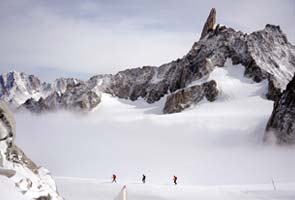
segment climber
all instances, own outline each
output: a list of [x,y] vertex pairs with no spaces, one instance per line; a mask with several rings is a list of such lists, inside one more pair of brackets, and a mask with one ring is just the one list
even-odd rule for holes
[[173,179],[173,181],[176,186],[177,184],[177,178],[174,174]]
[[143,173],[142,178],[142,183],[145,184],[146,178],[146,177]]
[[112,183],[116,182],[115,183],[117,182],[116,179],[117,178],[115,174],[113,174],[112,177]]

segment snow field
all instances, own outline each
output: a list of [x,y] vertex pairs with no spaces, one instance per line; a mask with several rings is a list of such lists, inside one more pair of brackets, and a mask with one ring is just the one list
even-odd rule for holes
[[[120,190],[122,184],[127,184],[129,192],[133,199],[200,199],[204,194],[209,199],[237,199],[239,195],[243,199],[290,199],[288,191],[276,198],[277,193],[273,193],[271,185],[264,186],[270,188],[264,193],[264,189],[254,187],[254,192],[247,193],[248,189],[239,189],[238,192],[219,189],[211,185],[252,185],[270,183],[271,178],[282,183],[295,181],[295,149],[266,145],[262,143],[265,126],[273,108],[273,102],[266,100],[263,96],[267,86],[266,82],[256,83],[242,76],[245,69],[241,66],[233,66],[229,63],[227,67],[215,69],[207,78],[216,80],[221,93],[217,101],[210,103],[205,100],[181,113],[166,115],[161,114],[165,99],[150,105],[141,99],[133,102],[112,97],[107,94],[103,94],[101,104],[92,112],[85,115],[79,115],[66,112],[51,113],[39,116],[21,113],[17,115],[17,133],[16,143],[37,163],[48,168],[54,176],[91,178],[109,181],[112,174],[116,173],[120,184],[116,185],[83,182],[58,179],[57,183],[61,194],[72,199],[78,199],[87,193],[87,199],[95,199],[101,193],[100,199],[112,199],[116,189]],[[139,182],[142,174],[146,174],[148,184],[144,186],[135,184]],[[173,174],[178,176],[180,185],[176,187],[171,186]],[[145,197],[139,196],[144,193],[150,195]],[[293,189],[290,196],[294,195]]]

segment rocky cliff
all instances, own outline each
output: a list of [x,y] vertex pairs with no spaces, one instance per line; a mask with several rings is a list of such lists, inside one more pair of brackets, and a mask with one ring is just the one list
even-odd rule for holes
[[212,80],[210,81],[202,84],[189,87],[179,90],[176,92],[168,96],[166,102],[164,106],[163,112],[166,114],[180,112],[194,104],[196,104],[204,99],[205,99],[211,102],[217,99],[218,91],[216,81]]
[[284,91],[279,99],[275,101],[273,111],[269,120],[266,128],[265,141],[270,142],[274,142],[280,144],[295,144],[295,76],[294,76],[287,86],[286,90]]
[[8,108],[3,101],[0,101],[0,176],[5,176],[13,182],[20,192],[29,198],[33,199],[54,200],[62,200],[63,198],[58,194],[54,180],[52,179],[48,170],[42,167],[38,167],[35,163],[28,158],[20,148],[18,148],[14,142],[15,136],[15,122],[11,113]]
[[42,90],[42,86],[41,82],[36,76],[32,75],[28,75],[14,71],[9,72],[1,74],[0,79],[0,93],[1,99],[8,103],[12,108],[14,108],[18,107],[18,106],[29,98],[33,97],[38,98],[40,97],[40,91]]
[[38,101],[33,98],[29,98],[18,108],[21,109],[25,108],[35,113],[41,113],[47,111],[54,111],[60,109],[75,111],[90,111],[100,103],[101,99],[100,93],[93,92],[83,81],[78,83],[68,83],[65,88],[62,92],[54,90],[45,98],[41,97]]
[[0,77],[0,99],[4,100],[14,110],[21,110],[26,109],[35,113],[40,113],[48,111],[54,111],[60,109],[75,111],[89,111],[95,107],[100,103],[101,99],[100,91],[94,89],[96,88],[93,84],[91,89],[86,82],[73,78],[61,78],[57,79],[52,83],[41,82],[38,78],[33,75],[27,75],[16,71],[12,71],[7,73],[3,73]]

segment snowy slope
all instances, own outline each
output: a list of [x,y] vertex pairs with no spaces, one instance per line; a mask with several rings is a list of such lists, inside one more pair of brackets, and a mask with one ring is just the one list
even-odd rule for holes
[[[204,185],[253,184],[270,183],[271,177],[280,182],[295,182],[295,175],[294,171],[295,165],[294,148],[282,148],[263,144],[262,139],[266,123],[272,110],[273,102],[265,99],[262,94],[266,91],[266,82],[256,83],[249,79],[243,77],[244,68],[240,66],[231,66],[227,67],[215,69],[207,79],[216,79],[221,93],[220,97],[214,102],[203,101],[181,113],[166,115],[161,114],[165,98],[154,104],[147,104],[144,100],[132,101],[119,99],[106,94],[102,94],[102,101],[96,109],[86,115],[77,115],[66,112],[59,112],[36,116],[25,113],[17,114],[18,132],[17,142],[27,153],[34,160],[44,166],[48,167],[55,176],[77,177],[92,178],[109,182],[112,174],[117,173],[120,187],[115,187],[119,190],[123,184],[131,184],[131,192],[133,183],[138,183],[143,173],[147,175],[147,182],[151,187],[139,189],[139,193],[133,195],[139,195],[148,189],[150,195],[156,194],[160,200],[159,193],[167,194],[162,199],[169,198],[171,188],[167,186],[167,192],[164,185],[171,185],[173,173],[179,177],[179,185],[176,190],[184,190],[183,196],[187,199],[202,196],[202,189],[195,189],[196,185]],[[57,183],[62,195],[71,199],[82,198],[84,194],[88,194],[87,199],[95,198],[98,194],[105,195],[100,199],[112,199],[113,193],[103,193],[108,190],[102,183],[89,185],[79,182],[72,182],[67,179],[60,179]],[[205,193],[212,199],[221,195],[223,199],[227,199],[227,193],[233,193],[231,191],[209,190]],[[246,200],[250,196],[255,198],[252,193],[244,195],[246,189],[232,194],[231,199],[242,193]],[[272,192],[261,193],[263,199],[272,196]],[[175,199],[181,199],[182,192],[178,192]],[[277,199],[287,199],[289,192]],[[34,144],[30,141],[34,137]],[[93,188],[89,192],[86,188]],[[262,191],[258,190],[257,195]],[[113,186],[109,190],[113,191]],[[81,191],[81,194],[75,193]]]
[[[276,191],[271,183],[255,185],[234,185],[202,186],[185,186],[163,185],[145,184],[145,185],[137,183],[129,183],[126,185],[127,191],[127,200],[163,200],[167,199],[172,200],[193,200],[197,199],[208,200],[268,200],[272,199],[281,200],[291,200],[295,198],[295,183],[275,183]],[[60,185],[61,191],[65,196],[66,199],[77,200],[98,200],[96,199],[105,200],[114,200],[121,190],[123,186],[122,184],[113,184],[95,180],[64,178],[57,178],[57,183]]]
[[265,80],[259,83],[256,83],[252,80],[248,78],[244,77],[245,66],[239,65],[232,65],[232,61],[228,59],[225,65],[227,67],[217,68],[209,75],[208,80],[216,80],[220,94],[219,100],[223,101],[228,100],[246,100],[252,97],[264,97],[267,92],[267,86],[268,82]]
[[[272,109],[272,102],[259,96],[265,87],[264,83],[253,83],[249,80],[241,79],[243,71],[229,67],[230,68],[217,68],[213,74],[219,74],[217,82],[222,92],[222,97],[213,103],[203,102],[182,113],[167,115],[159,115],[163,107],[163,102],[150,105],[141,100],[133,102],[115,98],[105,94],[102,97],[102,103],[92,112],[87,115],[77,115],[61,112],[48,114],[36,117],[28,114],[18,114],[17,119],[19,135],[17,141],[24,150],[35,160],[44,166],[48,166],[54,175],[103,178],[117,172],[123,178],[130,178],[139,176],[143,173],[147,173],[150,178],[159,183],[168,182],[174,173],[178,174],[184,182],[191,184],[246,183],[255,183],[267,180],[272,176],[277,176],[287,180],[295,180],[295,174],[288,173],[295,167],[294,150],[261,145],[264,128]],[[256,175],[250,176],[243,171],[257,171]],[[54,150],[47,148],[42,148],[46,145],[55,146]],[[34,145],[30,142],[34,138]],[[78,165],[74,163],[81,160]],[[209,170],[209,174],[203,175]]]
[[29,200],[29,198],[21,194],[14,185],[8,178],[1,176],[0,177],[0,199],[3,200]]

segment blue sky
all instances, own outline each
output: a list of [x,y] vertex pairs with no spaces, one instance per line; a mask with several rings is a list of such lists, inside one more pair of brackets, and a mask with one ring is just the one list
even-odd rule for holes
[[190,0],[78,0],[18,0],[0,0],[0,73],[14,69],[39,76],[44,80],[52,80],[60,76],[68,77],[73,76],[85,79],[92,75],[102,73],[113,73],[128,68],[146,65],[152,65],[156,66],[183,56],[190,48],[194,41],[198,39],[201,30],[211,8],[215,7],[217,11],[217,22],[246,32],[250,32],[261,29],[268,23],[279,25],[287,35],[289,40],[294,43],[295,39],[295,29],[294,25],[295,15],[295,0],[289,0],[221,0],[210,0],[206,1]]

